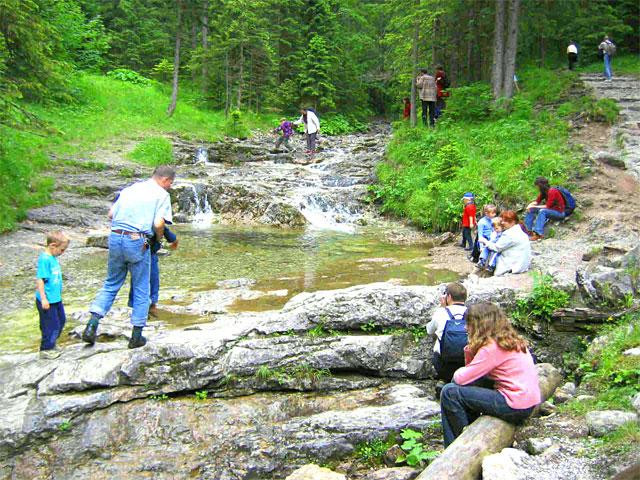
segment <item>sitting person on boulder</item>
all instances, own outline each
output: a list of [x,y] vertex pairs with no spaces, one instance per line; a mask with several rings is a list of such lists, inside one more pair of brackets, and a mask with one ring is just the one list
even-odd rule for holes
[[503,233],[495,242],[482,241],[489,250],[500,253],[496,261],[494,276],[500,276],[510,272],[515,274],[525,272],[530,268],[532,253],[529,238],[520,225],[518,221],[518,217],[514,211],[506,210],[500,216]]
[[494,250],[492,250],[485,244],[494,243],[502,236],[502,223],[501,218],[497,217],[492,219],[492,231],[488,239],[484,241],[479,240],[483,247],[479,257],[478,267],[483,268],[492,273],[495,269],[500,253]]
[[464,354],[463,349],[467,342],[467,335],[464,329],[465,322],[467,291],[461,283],[455,282],[447,285],[440,299],[440,308],[436,309],[426,328],[429,335],[435,335],[432,362],[437,374],[437,378],[446,382],[450,382],[455,371],[464,365]]
[[545,177],[537,177],[534,183],[539,190],[539,194],[535,201],[529,204],[527,208],[527,213],[525,217],[525,225],[528,231],[532,232],[530,240],[535,241],[543,239],[544,235],[544,227],[549,218],[561,219],[565,219],[565,201],[561,192],[556,188],[550,187],[549,182]]
[[[541,397],[537,372],[526,341],[515,331],[503,311],[496,305],[489,303],[480,303],[469,306],[467,314],[468,345],[464,348],[466,365],[455,372],[452,383],[445,385],[441,393],[441,416],[445,449],[461,434],[463,429],[481,415],[491,415],[511,423],[520,423],[530,416],[535,406],[540,403]],[[483,378],[494,382],[494,388],[485,388],[473,385]]]

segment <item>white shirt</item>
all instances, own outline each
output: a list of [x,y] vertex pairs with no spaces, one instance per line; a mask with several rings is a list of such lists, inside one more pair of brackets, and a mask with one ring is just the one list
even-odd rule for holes
[[168,222],[172,222],[172,213],[169,193],[165,190],[153,179],[138,182],[122,190],[118,199],[112,207],[112,221],[111,226],[112,230],[123,230],[131,232],[139,232],[149,234],[153,234],[153,225],[163,219]]
[[[430,321],[427,325],[426,329],[428,334],[437,336],[434,346],[433,351],[439,354],[440,352],[440,342],[446,323],[450,318],[444,307],[442,307],[435,310]],[[446,308],[448,308],[454,317],[458,318],[466,312],[467,307],[462,304],[452,304]]]
[[499,276],[509,272],[516,273],[521,273],[527,271],[530,267],[532,256],[531,248],[529,239],[520,226],[517,224],[512,227],[504,231],[500,237],[496,242],[489,242],[485,245],[490,249],[501,253],[498,258],[494,275]]
[[578,52],[576,45],[572,44],[567,47],[567,53],[573,53],[577,54]]
[[304,124],[305,129],[305,133],[312,134],[318,132],[320,125],[318,117],[311,111],[307,109],[307,121],[305,124],[302,115],[296,122],[292,122],[296,125]]

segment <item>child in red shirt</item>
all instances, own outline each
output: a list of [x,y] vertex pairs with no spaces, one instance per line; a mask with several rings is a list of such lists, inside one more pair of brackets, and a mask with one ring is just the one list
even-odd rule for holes
[[411,106],[410,99],[406,97],[403,100],[404,104],[403,117],[404,120],[409,119],[411,110]]
[[464,194],[462,198],[464,205],[462,220],[462,241],[460,246],[470,252],[473,248],[473,243],[471,231],[476,227],[476,207],[473,193],[469,192]]

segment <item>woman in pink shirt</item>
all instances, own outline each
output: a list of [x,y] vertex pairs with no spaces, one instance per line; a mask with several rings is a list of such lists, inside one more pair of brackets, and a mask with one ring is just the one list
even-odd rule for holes
[[[468,344],[465,348],[465,367],[460,368],[455,372],[452,383],[445,385],[441,393],[441,413],[445,448],[459,436],[464,428],[482,414],[491,415],[512,423],[518,423],[528,418],[536,405],[540,403],[540,393],[537,372],[526,342],[513,328],[503,311],[496,305],[488,303],[480,303],[468,307],[466,326],[468,333]],[[494,381],[494,389],[472,386],[480,379]]]

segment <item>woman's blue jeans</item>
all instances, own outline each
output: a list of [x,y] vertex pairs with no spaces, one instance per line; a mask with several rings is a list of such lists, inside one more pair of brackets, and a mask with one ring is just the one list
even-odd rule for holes
[[[541,209],[530,209],[525,216],[525,225],[528,231],[533,231],[542,237],[544,234],[544,227],[549,218],[557,219],[561,219],[565,218],[565,214],[556,210],[543,208]],[[534,224],[534,219],[535,221],[535,227]]]
[[102,288],[95,299],[90,308],[90,312],[104,316],[110,309],[120,289],[124,283],[128,272],[131,274],[131,287],[133,294],[131,322],[133,326],[145,327],[147,319],[150,299],[150,249],[145,246],[143,238],[132,240],[129,235],[112,233],[109,238],[109,251],[107,271],[107,277]]
[[464,427],[470,424],[482,414],[494,416],[511,423],[519,423],[529,417],[534,407],[523,409],[514,409],[509,406],[501,393],[496,390],[473,386],[461,386],[454,383],[448,383],[442,390],[440,399],[441,405],[441,415],[445,449],[461,434]]
[[605,76],[608,80],[612,78],[611,63],[611,58],[608,53],[604,53],[604,72]]

